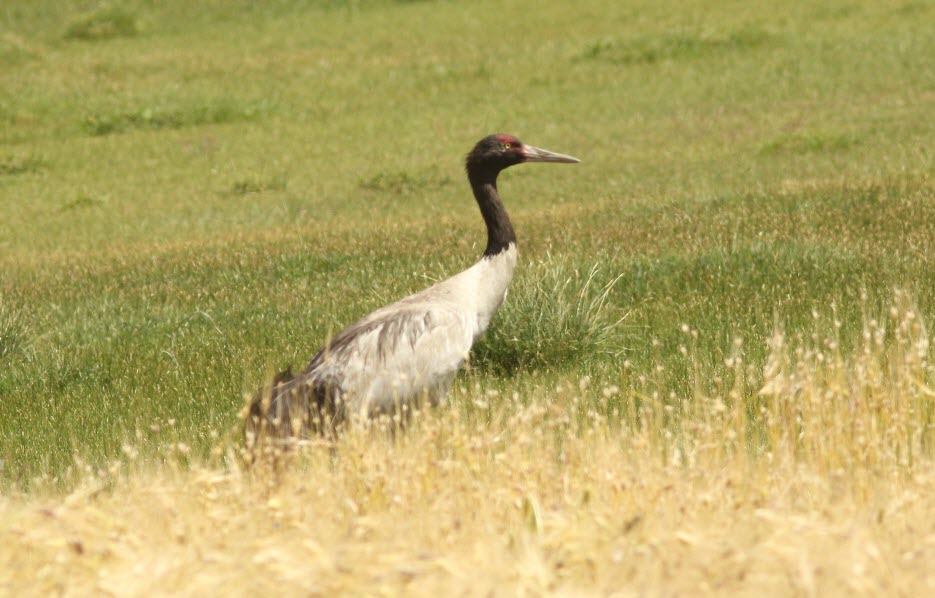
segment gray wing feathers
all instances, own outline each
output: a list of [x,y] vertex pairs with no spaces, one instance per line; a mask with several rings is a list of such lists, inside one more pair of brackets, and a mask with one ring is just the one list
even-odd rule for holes
[[467,356],[473,341],[473,325],[455,311],[435,306],[398,304],[375,313],[336,336],[313,360],[306,372],[311,377],[342,375],[342,389],[352,410],[381,408],[396,401],[411,399],[424,392],[449,383]]

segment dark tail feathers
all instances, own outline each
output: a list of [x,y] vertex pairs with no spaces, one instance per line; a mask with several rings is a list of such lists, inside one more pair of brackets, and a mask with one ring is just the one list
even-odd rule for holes
[[346,417],[337,390],[340,386],[336,383],[313,379],[305,373],[296,378],[290,367],[274,376],[270,385],[263,388],[252,397],[247,410],[244,428],[244,440],[248,453],[255,455],[258,448],[266,441],[271,441],[275,445],[286,446],[299,440],[306,440],[315,436],[332,437]]

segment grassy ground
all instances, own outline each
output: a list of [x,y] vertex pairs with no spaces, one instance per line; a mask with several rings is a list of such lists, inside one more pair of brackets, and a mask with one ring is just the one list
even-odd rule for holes
[[[0,483],[10,524],[1,531],[22,549],[24,567],[46,567],[53,584],[80,569],[85,589],[130,570],[116,548],[83,540],[68,553],[68,537],[22,535],[25,528],[105,528],[94,514],[140,498],[140,508],[121,511],[127,521],[142,520],[138,551],[164,523],[211,516],[237,521],[187,545],[229,547],[240,533],[252,534],[258,554],[286,535],[334,566],[333,574],[401,590],[409,580],[425,592],[475,566],[496,575],[494,563],[523,561],[535,578],[502,580],[521,590],[604,591],[629,580],[637,592],[796,588],[803,593],[849,587],[867,592],[914,591],[934,582],[923,571],[932,522],[889,528],[890,515],[920,517],[909,505],[932,503],[930,367],[924,361],[899,370],[907,352],[927,353],[924,329],[935,312],[935,159],[932,152],[935,76],[932,2],[717,3],[593,2],[583,4],[482,2],[130,2],[101,6],[13,0],[0,7]],[[237,473],[228,455],[244,397],[278,367],[303,365],[327,335],[371,309],[466,267],[481,252],[483,229],[463,176],[461,157],[479,137],[498,130],[583,160],[575,167],[517,167],[502,176],[501,188],[520,239],[522,259],[511,295],[445,411],[397,446],[365,435],[349,439],[334,463],[314,454],[280,487]],[[756,391],[798,367],[819,397],[877,370],[881,388],[841,399],[873,435],[801,425],[802,409],[776,410],[771,423]],[[471,439],[502,437],[502,423],[538,407],[584,423],[556,431],[532,417],[519,428],[532,439],[545,432],[556,449],[520,458],[524,445],[474,451]],[[402,529],[386,522],[424,518],[425,531],[488,499],[494,501],[477,518],[483,534],[423,535],[418,549],[401,550]],[[368,533],[354,531],[375,483],[350,480],[359,466],[391,485],[435,471],[422,485],[375,509]],[[722,585],[720,553],[787,563],[772,573]],[[600,522],[616,516],[645,532],[620,555],[655,568],[620,573],[610,548],[621,529]],[[254,564],[274,580],[314,574],[275,550]],[[581,562],[553,556],[567,533],[600,540]],[[672,458],[674,438],[701,447],[692,463]],[[673,577],[684,555],[707,556],[690,577]],[[320,513],[346,501],[358,506],[323,522]],[[790,406],[802,399],[800,386],[780,386]],[[357,550],[369,569],[339,564]],[[732,433],[745,449],[715,451]],[[865,459],[873,447],[888,455],[885,466]],[[223,509],[210,512],[207,494],[220,492]],[[899,336],[908,313],[922,328]],[[290,525],[269,528],[281,506]],[[876,369],[862,361],[870,337]],[[711,424],[717,412],[737,415],[728,423]],[[179,585],[187,570],[166,563]],[[590,420],[581,396],[597,400]],[[708,543],[727,524],[731,537]],[[323,580],[318,589],[354,588]],[[816,422],[847,421],[839,411]],[[295,495],[310,501],[291,512]]]

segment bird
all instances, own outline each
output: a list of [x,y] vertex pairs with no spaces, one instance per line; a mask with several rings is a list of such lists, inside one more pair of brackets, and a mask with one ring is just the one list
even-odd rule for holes
[[481,337],[506,296],[517,260],[517,245],[513,226],[498,192],[497,179],[503,169],[527,162],[578,163],[578,158],[527,145],[511,134],[493,134],[480,139],[465,158],[466,174],[486,227],[487,241],[482,257],[472,266],[451,277],[368,314],[329,339],[301,374],[293,374],[289,369],[276,375],[270,384],[253,395],[246,409],[245,442],[256,445],[262,435],[279,440],[309,439],[313,436],[332,437],[349,422],[365,421],[384,416],[395,418],[420,406],[425,401],[434,406],[445,401],[454,378],[468,358],[472,345]]

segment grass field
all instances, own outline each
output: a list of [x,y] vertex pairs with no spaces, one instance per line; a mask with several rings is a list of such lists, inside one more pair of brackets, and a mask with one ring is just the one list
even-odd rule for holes
[[[81,3],[8,0],[0,8],[0,539],[0,591],[11,593],[161,593],[433,594],[450,587],[467,594],[924,594],[934,591],[935,381],[927,332],[935,313],[935,31],[935,2],[642,2],[246,1]],[[483,227],[462,172],[462,156],[478,138],[507,131],[532,144],[582,158],[575,167],[522,166],[505,172],[499,185],[519,236],[521,259],[510,296],[443,410],[424,414],[395,442],[376,431],[354,431],[331,450],[314,448],[280,471],[243,471],[236,448],[243,397],[288,364],[302,368],[328,335],[370,310],[465,268],[483,251]]]

